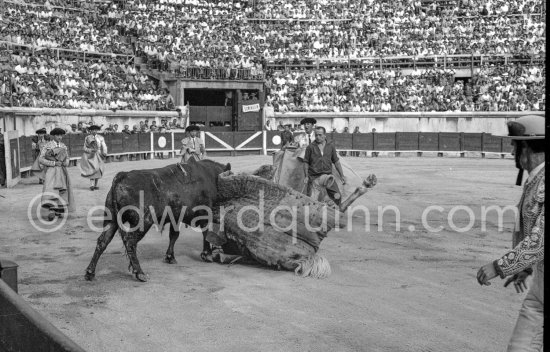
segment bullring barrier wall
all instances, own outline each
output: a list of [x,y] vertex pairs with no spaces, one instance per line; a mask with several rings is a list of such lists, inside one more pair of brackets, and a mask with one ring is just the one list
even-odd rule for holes
[[13,352],[84,352],[84,350],[75,343],[35,310],[3,281],[0,278],[0,351]]
[[151,122],[156,120],[159,125],[161,119],[167,119],[171,121],[176,118],[181,124],[187,115],[187,106],[180,106],[177,111],[139,111],[117,110],[67,109],[41,108],[19,107],[0,107],[0,127],[2,131],[19,130],[21,135],[33,135],[37,129],[46,128],[48,131],[56,127],[60,127],[70,131],[70,124],[77,124],[80,122],[91,122],[97,125],[119,124],[121,130],[124,125],[129,125],[131,129],[134,124],[139,125],[139,122],[147,119]]
[[[391,152],[395,153],[406,152],[414,152],[418,153],[431,152],[443,153],[447,152],[462,153],[469,152],[507,154],[511,152],[511,147],[509,141],[502,137],[486,133],[416,132],[392,132],[376,133],[327,133],[327,139],[333,141],[337,149],[344,152],[363,152],[372,153]],[[201,134],[204,141],[207,155],[216,156],[231,156],[252,154],[263,155],[281,148],[280,131],[234,132],[214,132],[202,131]],[[133,156],[138,155],[142,158],[153,158],[161,153],[175,155],[180,153],[181,141],[185,136],[185,132],[171,132],[161,133],[155,132],[134,134],[114,133],[104,135],[108,150],[109,156]],[[19,149],[18,154],[20,171],[24,172],[30,169],[34,160],[31,136],[22,136],[17,138]],[[65,134],[62,141],[67,145],[71,160],[78,160],[82,156],[85,134]]]
[[324,127],[329,131],[335,129],[340,133],[347,127],[351,133],[357,126],[361,132],[371,132],[374,127],[377,132],[450,132],[455,133],[459,132],[476,133],[483,132],[498,135],[507,135],[506,123],[519,117],[532,114],[539,115],[544,115],[544,111],[504,112],[401,112],[377,113],[353,112],[330,113],[326,112],[290,112],[284,113],[274,112],[272,107],[264,107],[264,116],[271,121],[272,127],[280,123],[287,124],[299,125],[300,120],[306,117],[314,117],[317,121],[317,125]]
[[[403,113],[399,112],[379,113],[351,112],[334,113],[322,112],[292,112],[284,113],[274,112],[273,107],[263,106],[263,120],[271,120],[272,127],[280,123],[299,125],[300,120],[305,117],[313,117],[317,119],[319,126],[323,126],[329,131],[335,129],[341,133],[346,126],[351,132],[357,127],[363,132],[370,132],[374,128],[379,132],[467,132],[471,133],[484,132],[498,135],[507,134],[506,122],[524,115],[532,114],[545,115],[542,111],[530,112],[436,112]],[[44,128],[50,130],[55,127],[69,129],[70,125],[80,122],[91,122],[98,125],[118,124],[120,129],[125,125],[133,126],[144,120],[155,121],[159,124],[161,119],[176,120],[184,126],[188,120],[193,119],[192,112],[187,106],[181,106],[175,111],[152,111],[104,110],[34,108],[20,107],[0,107],[0,127],[2,131],[19,130],[21,135],[32,135],[37,129]]]

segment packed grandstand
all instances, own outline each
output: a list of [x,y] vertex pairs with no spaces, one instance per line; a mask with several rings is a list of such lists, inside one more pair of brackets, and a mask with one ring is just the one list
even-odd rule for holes
[[[1,106],[136,110],[171,110],[176,109],[174,99],[152,72],[164,72],[186,79],[265,80],[266,104],[278,112],[296,111],[363,112],[461,111],[530,111],[545,110],[545,2],[541,0],[402,0],[263,0],[237,1],[184,0],[90,1],[68,0],[24,1],[1,1],[0,10]],[[470,70],[470,75],[458,75],[459,70]]]

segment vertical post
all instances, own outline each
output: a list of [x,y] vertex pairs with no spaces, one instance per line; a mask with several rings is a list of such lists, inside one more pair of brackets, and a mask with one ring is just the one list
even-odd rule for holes
[[204,157],[206,157],[207,150],[208,146],[207,148],[207,143],[205,138],[206,136],[205,131],[201,130],[199,133],[199,136],[202,140],[204,144],[205,154],[204,152]]
[[267,132],[268,131],[264,130],[262,132],[262,149],[263,155],[267,155]]
[[154,159],[154,134],[153,132],[149,132],[150,134],[150,155],[149,159]]
[[169,133],[171,134],[171,138],[172,152],[171,151],[172,157],[174,157],[176,156],[175,139],[174,136],[174,132]]

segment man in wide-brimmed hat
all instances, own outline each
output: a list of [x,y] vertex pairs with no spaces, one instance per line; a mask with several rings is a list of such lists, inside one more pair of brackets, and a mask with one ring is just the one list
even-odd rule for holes
[[39,157],[39,161],[45,168],[45,174],[42,199],[42,207],[49,210],[48,218],[50,221],[54,219],[56,215],[59,216],[66,211],[70,212],[74,211],[75,207],[73,195],[69,176],[67,170],[69,163],[69,158],[67,146],[61,142],[63,136],[66,132],[61,128],[54,128],[50,133],[52,140],[48,141],[42,149]]
[[544,238],[545,234],[544,219],[545,177],[545,116],[528,115],[508,123],[509,134],[512,144],[517,166],[520,170],[518,177],[517,185],[521,185],[522,177],[522,170],[526,169],[529,174],[524,186],[523,193],[518,206],[519,212],[513,235],[513,249],[508,252],[498,259],[480,268],[477,275],[478,282],[482,285],[490,285],[490,280],[500,275],[501,279],[508,278],[504,285],[505,287],[513,283],[517,292],[522,292],[527,289],[526,280],[528,276],[533,275],[533,279],[522,306],[507,351],[542,351],[543,341],[544,298]]
[[104,160],[107,155],[107,146],[104,137],[97,134],[101,127],[96,125],[93,125],[87,128],[89,133],[84,142],[84,151],[80,162],[81,175],[86,178],[90,179],[90,190],[95,190],[99,189],[98,184],[99,179],[103,176],[105,166]]
[[200,160],[204,158],[205,150],[204,143],[200,137],[199,138],[200,127],[195,125],[189,125],[185,130],[189,135],[181,140],[182,146],[180,153],[182,156],[182,163],[187,163],[189,159],[193,158],[196,160]]
[[49,137],[47,141],[44,136],[47,136],[47,132],[45,128],[41,128],[35,132],[37,134],[32,137],[32,145],[34,160],[31,170],[34,172],[36,172],[39,180],[39,184],[44,184],[45,170],[44,166],[40,164],[39,159],[40,154],[42,149],[45,145],[49,139]]

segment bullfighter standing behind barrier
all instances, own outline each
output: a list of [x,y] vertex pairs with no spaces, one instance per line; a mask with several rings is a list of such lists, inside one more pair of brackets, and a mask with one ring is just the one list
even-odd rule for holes
[[197,161],[204,158],[205,150],[204,143],[198,135],[200,131],[199,127],[195,125],[191,125],[186,128],[186,132],[190,134],[181,140],[182,146],[180,153],[182,156],[182,163],[188,163],[189,159],[193,158]]
[[516,161],[516,165],[520,170],[518,181],[518,186],[521,182],[522,169],[526,169],[529,173],[518,208],[519,214],[513,234],[513,249],[500,258],[480,268],[477,274],[477,279],[480,285],[490,285],[489,281],[498,275],[502,279],[509,277],[504,286],[508,285],[513,282],[517,292],[522,292],[527,289],[526,280],[528,276],[534,274],[533,281],[521,308],[507,351],[511,352],[528,351],[542,351],[543,347],[544,295],[544,238],[545,234],[544,219],[545,177],[545,118],[541,116],[528,115],[508,123],[509,135],[512,140]]
[[104,137],[96,133],[100,130],[100,127],[96,125],[92,125],[87,130],[91,133],[85,138],[84,147],[84,152],[81,159],[80,167],[82,176],[90,179],[90,190],[95,190],[99,189],[98,184],[99,179],[102,178],[105,169],[104,160],[107,155],[107,146]]
[[[299,124],[304,125],[305,133],[301,133],[294,137],[294,143],[299,147],[306,147],[312,143],[315,139],[315,134],[314,129],[317,122],[316,119],[308,117],[301,120]],[[300,156],[303,158],[303,155]],[[305,149],[304,152],[305,154]]]
[[67,169],[69,162],[69,157],[66,145],[61,142],[62,138],[66,131],[60,128],[55,128],[50,133],[53,139],[45,144],[41,151],[39,158],[40,163],[45,167],[45,178],[43,187],[42,204],[42,208],[49,209],[48,220],[52,221],[56,215],[59,216],[66,211],[71,212],[75,211],[75,205],[70,180]]
[[36,135],[32,141],[32,145],[34,160],[31,170],[37,173],[39,180],[39,184],[44,184],[45,170],[44,166],[40,164],[39,159],[40,154],[42,149],[50,138],[46,139],[47,133],[46,129],[43,128],[36,131]]

